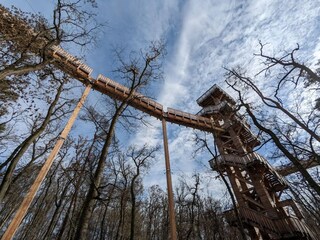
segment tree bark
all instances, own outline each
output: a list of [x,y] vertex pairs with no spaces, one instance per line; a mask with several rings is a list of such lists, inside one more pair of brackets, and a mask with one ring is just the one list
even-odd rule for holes
[[43,69],[44,67],[48,65],[48,61],[45,61],[38,64],[21,66],[22,67],[13,67],[11,66],[1,71],[0,72],[0,80],[4,79],[9,76],[13,75],[18,76]]
[[135,231],[135,227],[136,211],[136,203],[135,186],[135,182],[139,175],[140,175],[140,170],[138,165],[137,167],[137,171],[132,180],[130,188],[131,198],[131,214],[130,231],[130,240],[134,240]]

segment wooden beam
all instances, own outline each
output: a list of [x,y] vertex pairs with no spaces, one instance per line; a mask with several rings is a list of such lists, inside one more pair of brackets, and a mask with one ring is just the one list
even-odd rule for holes
[[265,209],[265,207],[260,203],[244,194],[241,196],[248,201],[263,209]]
[[6,231],[0,240],[11,240],[16,232],[19,226],[26,214],[39,188],[41,184],[45,178],[53,162],[65,140],[73,125],[91,89],[91,84],[88,84],[85,89],[84,92],[66,125],[49,156],[42,167],[37,177],[24,198],[20,206],[11,222]]
[[177,240],[177,235],[175,218],[174,201],[172,185],[171,173],[170,164],[169,154],[168,143],[167,135],[166,122],[165,118],[162,118],[163,139],[164,145],[165,161],[166,169],[167,187],[168,195],[169,215],[170,230],[171,240]]
[[[275,168],[276,171],[283,176],[287,176],[293,173],[298,172],[298,169],[292,164],[288,164],[283,166]],[[300,162],[304,168],[311,168],[320,165],[320,164],[315,158],[311,158],[313,159],[302,161],[300,161]]]

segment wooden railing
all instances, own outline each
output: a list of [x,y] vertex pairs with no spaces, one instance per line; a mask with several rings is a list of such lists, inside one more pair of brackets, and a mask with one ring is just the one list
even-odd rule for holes
[[[220,131],[224,131],[221,127],[212,126],[211,119],[170,108],[169,107],[167,112],[163,112],[163,106],[157,102],[137,92],[133,92],[132,96],[128,99],[130,93],[130,89],[100,74],[99,74],[95,82],[93,80],[93,88],[112,97],[121,101],[128,100],[128,104],[157,118],[165,118],[167,121],[181,125],[205,131],[212,132],[213,130]],[[60,67],[72,74],[80,72],[81,76],[89,79],[92,72],[92,69],[64,50],[59,46],[54,46],[51,48],[53,57],[63,64],[60,64]]]
[[220,127],[214,126],[213,126],[211,121],[209,118],[196,115],[185,112],[171,108],[167,108],[167,112],[163,115],[167,120],[168,121],[174,123],[201,130],[211,132],[214,130],[219,131],[224,131],[224,129]]
[[274,233],[278,233],[279,231],[279,230],[272,220],[268,217],[263,214],[251,209],[247,208],[239,208],[239,212],[242,217],[251,221],[258,225],[266,230],[268,230]]
[[51,47],[53,57],[64,62],[65,63],[70,67],[75,69],[77,71],[81,71],[89,77],[93,70],[92,68],[82,62],[72,55],[67,52],[59,46],[55,45]]
[[[254,225],[270,233],[277,233],[280,231],[279,230],[272,220],[268,217],[263,214],[251,209],[242,207],[238,208],[240,218],[245,222],[249,224],[250,225]],[[237,225],[237,219],[234,210],[233,209],[225,212],[224,212],[226,219],[230,224],[234,224]]]
[[106,77],[101,74],[99,74],[97,78],[98,81],[101,81],[105,83],[106,87],[110,87],[114,89],[116,91],[123,92],[121,93],[125,94],[129,95],[130,91],[130,89],[114,81],[109,78]]
[[218,169],[217,163],[219,165],[225,165],[243,167],[247,167],[249,166],[256,161],[265,166],[267,170],[265,174],[266,179],[269,181],[271,187],[273,187],[275,191],[278,191],[282,189],[287,187],[288,184],[284,178],[274,170],[274,168],[268,163],[269,162],[257,153],[253,152],[253,153],[246,154],[245,156],[241,156],[229,154],[225,154],[218,156],[215,161],[215,159],[210,160],[209,163],[211,167],[214,171]]
[[288,217],[284,219],[274,220],[274,222],[282,236],[287,237],[297,236],[302,237],[302,236],[307,237],[309,238],[307,239],[319,239],[315,237],[313,233],[306,224],[297,218],[293,217]]
[[[255,161],[258,161],[262,163],[267,165],[268,164],[267,161],[258,154],[256,153],[250,153],[244,156],[240,156],[231,154],[223,154],[218,156],[216,160],[217,160],[217,164],[228,164],[232,165],[234,164],[240,166],[245,166]],[[211,163],[214,164],[215,164],[215,162]],[[211,161],[213,161],[212,159]]]
[[185,112],[171,108],[167,108],[167,110],[168,116],[172,116],[170,115],[184,119],[187,119],[189,121],[200,122],[208,126],[212,126],[211,120],[210,119],[205,117],[199,116]]
[[228,104],[230,107],[231,109],[231,105],[225,101],[220,102],[219,104],[205,107],[200,110],[197,114],[198,115],[203,115],[210,114],[218,112],[224,107]]
[[[269,233],[275,234],[281,237],[292,237],[297,236],[295,237],[307,236],[311,239],[316,239],[313,233],[306,224],[297,218],[289,216],[282,219],[273,219],[263,214],[251,209],[244,207],[239,207],[238,209],[240,217],[244,222],[257,227]],[[224,215],[226,219],[230,224],[237,225],[237,221],[236,216],[233,209],[225,212],[224,211]]]

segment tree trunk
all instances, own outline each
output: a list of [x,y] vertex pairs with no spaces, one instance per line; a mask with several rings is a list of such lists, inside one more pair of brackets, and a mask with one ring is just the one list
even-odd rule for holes
[[135,228],[136,209],[136,198],[134,189],[135,187],[135,182],[140,173],[139,168],[138,166],[137,168],[137,172],[134,176],[132,180],[131,187],[130,185],[131,201],[131,215],[130,232],[130,240],[134,240]]
[[26,74],[43,69],[48,63],[48,61],[46,61],[38,64],[30,65],[25,65],[21,67],[17,67],[11,66],[5,69],[0,72],[0,80],[4,79],[9,76],[13,75],[18,76]]
[[116,111],[111,122],[107,136],[101,152],[96,170],[92,181],[89,187],[89,190],[84,202],[77,229],[74,240],[75,239],[83,240],[87,239],[88,230],[89,226],[89,221],[91,217],[91,214],[93,210],[95,199],[98,195],[97,189],[100,185],[104,170],[105,166],[105,162],[109,152],[109,148],[112,142],[114,134],[116,123],[119,117],[126,105],[124,101],[120,106]]
[[6,162],[10,162],[8,169],[7,169],[4,177],[2,180],[0,187],[0,202],[2,201],[11,183],[12,177],[15,169],[19,161],[24,154],[35,139],[39,137],[42,132],[43,134],[43,132],[49,123],[55,107],[57,104],[61,94],[63,90],[64,83],[61,83],[58,89],[54,99],[47,111],[45,118],[40,127],[37,129],[29,136],[17,147],[16,148],[6,161]]
[[47,239],[52,233],[56,224],[56,222],[58,218],[60,210],[61,207],[67,193],[69,189],[69,187],[71,183],[71,181],[69,181],[65,186],[61,194],[61,196],[57,196],[58,199],[58,197],[60,198],[58,202],[57,204],[56,202],[56,207],[54,211],[53,215],[51,218],[50,222],[46,231],[44,235],[43,234],[43,239]]
[[293,164],[298,170],[304,178],[309,184],[317,193],[320,197],[320,186],[312,177],[299,161],[295,156],[294,156],[285,148],[276,135],[272,130],[266,128],[260,124],[250,109],[250,107],[246,104],[244,104],[245,107],[252,120],[257,128],[266,133],[270,136],[275,144],[280,150]]

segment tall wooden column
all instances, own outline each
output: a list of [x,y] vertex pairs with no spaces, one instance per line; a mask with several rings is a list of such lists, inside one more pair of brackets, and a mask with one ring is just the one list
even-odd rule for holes
[[176,224],[175,219],[174,200],[172,185],[171,172],[170,165],[169,152],[168,145],[167,132],[166,125],[166,121],[163,117],[162,120],[163,137],[164,147],[165,158],[166,174],[167,184],[168,198],[169,220],[170,226],[170,230],[171,240],[176,240],[177,238]]
[[71,116],[66,125],[49,156],[42,167],[37,177],[32,185],[29,190],[11,222],[1,239],[4,240],[11,240],[16,232],[19,226],[26,214],[39,188],[41,184],[45,178],[53,162],[65,140],[73,125],[91,89],[91,84],[88,84],[85,89],[82,96],[79,101]]

